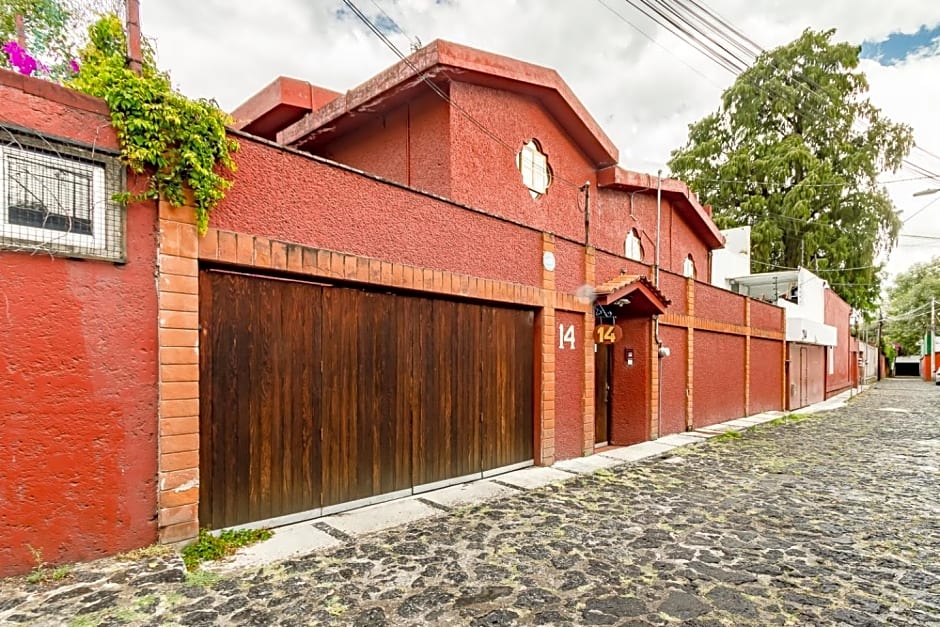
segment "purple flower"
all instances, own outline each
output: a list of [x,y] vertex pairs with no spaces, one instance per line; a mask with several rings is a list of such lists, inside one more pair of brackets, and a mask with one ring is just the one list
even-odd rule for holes
[[29,76],[34,73],[39,65],[35,59],[31,56],[15,41],[9,41],[0,49],[6,54],[10,65],[22,74]]
[[69,62],[69,66],[72,72],[76,74],[80,72],[80,67],[78,63],[75,59],[71,59]]

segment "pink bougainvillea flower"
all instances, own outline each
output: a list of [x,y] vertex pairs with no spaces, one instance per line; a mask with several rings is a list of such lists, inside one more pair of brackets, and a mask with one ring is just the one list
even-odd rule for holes
[[35,59],[31,56],[15,41],[9,41],[0,49],[6,54],[10,65],[20,73],[28,76],[33,74],[40,65]]
[[80,67],[78,63],[75,59],[71,59],[69,62],[69,66],[72,72],[76,74],[80,72]]

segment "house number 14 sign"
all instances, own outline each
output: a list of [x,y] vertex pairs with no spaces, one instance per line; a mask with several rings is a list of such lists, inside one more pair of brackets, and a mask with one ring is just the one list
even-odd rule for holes
[[559,324],[559,349],[575,349],[575,334],[574,325],[569,325]]

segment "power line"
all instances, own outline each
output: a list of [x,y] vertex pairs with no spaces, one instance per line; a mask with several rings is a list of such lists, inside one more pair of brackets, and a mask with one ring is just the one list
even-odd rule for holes
[[[708,35],[688,22],[673,8],[654,0],[639,0],[645,9],[631,0],[624,0],[629,4],[678,38],[707,56],[720,66],[734,75],[740,74],[747,66],[747,62],[736,56]],[[685,37],[678,35],[676,31],[682,33]]]
[[[702,22],[701,13],[707,14],[713,21],[707,26],[711,31],[716,32],[727,41],[733,41],[738,38],[736,46],[743,51],[750,45],[754,48],[749,52],[753,57],[750,62],[753,63],[760,54],[764,53],[765,49],[744,34],[727,20],[710,9],[702,2],[695,0],[689,0],[699,12],[691,11],[687,5],[683,4],[684,0],[674,0],[674,3],[683,7],[689,12],[697,15],[700,23]],[[797,77],[785,73],[769,58],[765,58],[768,64],[781,73],[781,77],[796,87],[829,103],[826,97],[820,92],[821,87],[805,76]],[[940,175],[905,158],[902,162],[916,173],[935,180],[940,180]],[[718,63],[720,67],[727,69],[728,59],[716,59],[720,54],[713,50],[702,51],[699,40],[695,38],[695,43],[686,42],[704,53],[709,58]],[[682,20],[686,27],[678,29],[685,34],[690,29],[707,37],[693,22],[686,18]],[[654,9],[657,3],[665,5],[664,0],[639,0],[646,6]],[[681,40],[683,37],[662,23],[657,22]],[[915,144],[916,148],[938,159],[937,155]],[[766,86],[753,85],[771,96]],[[635,6],[631,0],[626,0],[630,5]],[[745,67],[751,64],[744,62]],[[740,61],[740,56],[734,56]]]
[[[741,183],[745,184],[769,186],[769,183],[752,179],[713,179],[701,177],[694,177],[685,179],[687,183],[693,181],[700,182],[729,183]],[[921,175],[919,176],[909,177],[884,181],[875,181],[879,185],[885,185],[931,179],[935,178],[928,175]],[[820,188],[827,187],[844,187],[848,183],[808,183],[802,182],[798,184],[802,187]]]
[[[412,70],[433,92],[456,110],[488,137],[506,149],[515,156],[518,151],[449,97],[442,89],[417,68],[414,64],[359,8],[352,0],[342,0],[345,5],[353,12],[355,16]],[[583,187],[552,172],[552,178],[577,189]]]
[[602,6],[619,19],[628,25],[637,32],[652,43],[669,54],[681,63],[690,69],[697,75],[703,78],[715,87],[722,88],[722,86],[717,83],[700,70],[689,63],[671,50],[660,43],[653,37],[647,33],[633,22],[610,6],[603,0],[595,0]]
[[940,196],[937,196],[912,214],[903,220],[901,224],[906,223],[935,203],[940,200]]

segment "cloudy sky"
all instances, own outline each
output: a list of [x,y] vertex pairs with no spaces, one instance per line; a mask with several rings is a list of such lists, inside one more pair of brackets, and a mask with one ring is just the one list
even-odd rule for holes
[[[360,9],[385,29],[394,43],[406,53],[417,40],[424,43],[441,38],[555,68],[619,147],[622,166],[652,173],[665,164],[671,150],[685,143],[687,125],[717,108],[720,92],[734,81],[731,74],[621,0],[355,0]],[[228,111],[280,74],[295,77],[338,91],[347,91],[397,61],[397,57],[345,9],[341,0],[141,0],[143,31],[156,40],[159,61],[186,95],[215,98]],[[766,49],[794,40],[804,28],[837,28],[837,39],[863,45],[863,66],[871,86],[871,98],[890,118],[912,125],[918,146],[940,156],[940,14],[933,2],[922,0],[763,0],[709,0],[706,4]],[[916,180],[887,184],[905,223],[902,237],[887,266],[891,274],[940,254],[940,235],[940,194],[913,198],[912,193],[940,186],[940,180]],[[940,158],[916,149],[909,160],[940,174]],[[918,177],[919,173],[905,170],[884,175],[885,181]]]

